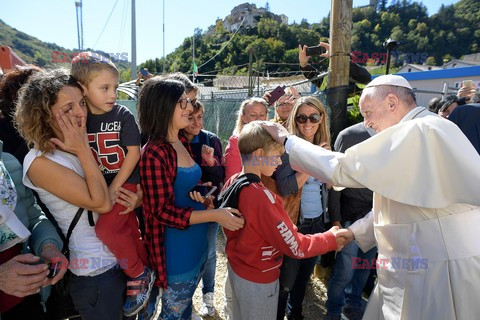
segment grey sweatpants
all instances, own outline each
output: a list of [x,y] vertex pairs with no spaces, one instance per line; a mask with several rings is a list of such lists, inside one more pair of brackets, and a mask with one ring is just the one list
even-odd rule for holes
[[279,291],[279,283],[278,279],[274,282],[265,284],[252,282],[238,276],[228,264],[228,276],[232,292],[232,296],[233,316],[231,320],[272,320],[276,319]]

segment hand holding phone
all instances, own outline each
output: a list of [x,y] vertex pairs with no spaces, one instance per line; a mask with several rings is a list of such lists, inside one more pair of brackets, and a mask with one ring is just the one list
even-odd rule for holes
[[322,46],[320,45],[316,45],[318,46],[307,47],[305,53],[306,51],[306,55],[309,56],[320,55],[326,53],[326,49]]
[[53,278],[59,273],[61,266],[61,260],[58,261],[54,263],[53,262],[48,264],[50,273],[46,276],[49,278]]
[[215,186],[211,186],[202,184],[198,184],[200,185],[197,185],[189,191],[189,195],[191,191],[192,192],[196,192],[200,193],[203,198],[207,198],[211,196],[217,189],[217,187]]
[[473,86],[473,81],[471,80],[463,80],[462,85],[463,87],[467,87],[469,88]]
[[270,98],[269,96],[268,102],[270,106],[274,104],[277,100],[285,94],[285,86],[277,86],[270,94]]

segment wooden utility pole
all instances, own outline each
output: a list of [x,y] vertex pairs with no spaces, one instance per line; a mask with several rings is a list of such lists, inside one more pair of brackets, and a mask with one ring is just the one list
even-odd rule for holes
[[332,143],[340,131],[344,129],[348,125],[346,108],[348,95],[350,60],[351,40],[352,18],[352,0],[331,0],[331,7],[330,30],[330,53],[331,55],[329,67],[328,90],[328,103],[331,110],[331,119]]
[[254,85],[253,72],[253,50],[251,47],[248,52],[249,54],[249,64],[248,71],[249,69],[248,86],[248,97],[252,97],[253,95],[253,88],[255,84]]

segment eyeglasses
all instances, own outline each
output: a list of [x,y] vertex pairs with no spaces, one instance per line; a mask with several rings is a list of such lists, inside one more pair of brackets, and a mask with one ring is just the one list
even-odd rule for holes
[[321,119],[322,115],[317,113],[315,113],[308,116],[307,116],[304,114],[300,114],[296,116],[295,117],[295,121],[298,123],[303,124],[307,122],[307,120],[310,120],[311,123],[318,123]]
[[186,109],[188,103],[190,103],[193,107],[196,104],[197,100],[198,99],[182,98],[178,100],[178,104],[179,103],[181,108],[184,109]]

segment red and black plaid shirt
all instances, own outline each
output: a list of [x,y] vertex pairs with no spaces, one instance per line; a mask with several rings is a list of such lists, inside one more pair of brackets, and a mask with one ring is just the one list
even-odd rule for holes
[[[139,165],[140,171],[142,189],[144,194],[143,203],[143,209],[145,221],[145,244],[149,253],[149,258],[151,266],[157,273],[156,285],[165,289],[167,285],[166,274],[165,249],[164,245],[165,233],[165,226],[183,229],[188,228],[190,216],[193,210],[192,208],[180,208],[175,206],[174,201],[174,185],[177,173],[177,158],[176,151],[170,143],[149,141],[143,148]],[[179,136],[187,150],[191,153],[188,143],[184,137]]]

